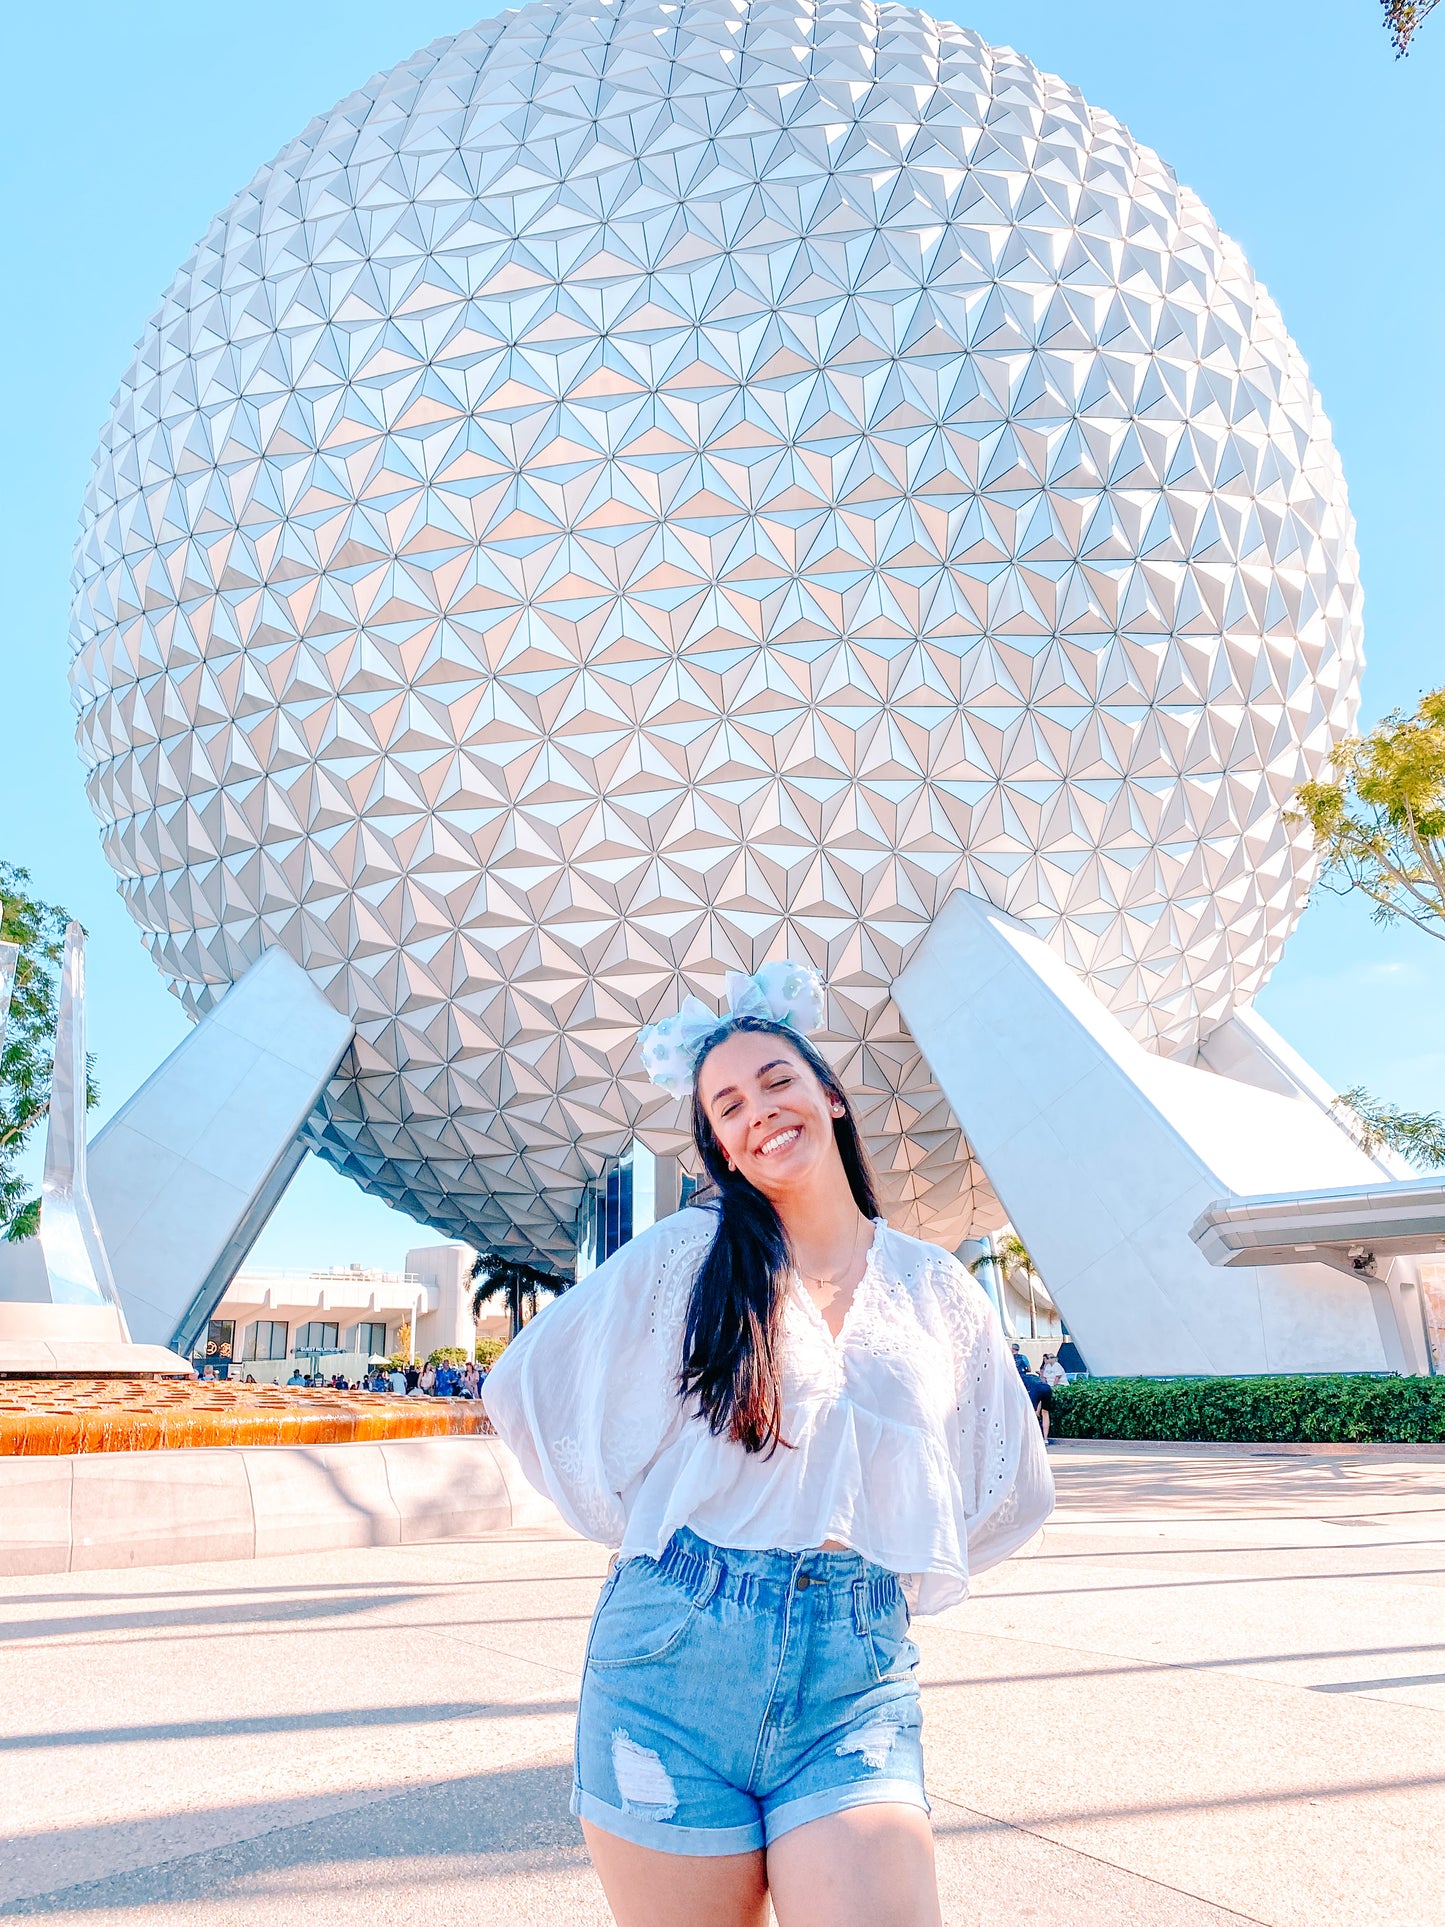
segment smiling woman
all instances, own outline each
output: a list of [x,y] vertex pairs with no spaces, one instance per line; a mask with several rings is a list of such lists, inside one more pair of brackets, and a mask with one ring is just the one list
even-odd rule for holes
[[721,1019],[695,1001],[643,1035],[643,1059],[657,1083],[691,1099],[695,1144],[717,1194],[709,1209],[687,1209],[638,1237],[526,1327],[488,1379],[487,1411],[531,1478],[583,1533],[622,1549],[593,1616],[579,1710],[573,1801],[616,1918],[627,1927],[687,1921],[753,1927],[772,1905],[780,1927],[935,1927],[940,1918],[924,1789],[911,1613],[937,1611],[966,1597],[969,1575],[1002,1559],[1036,1533],[1052,1506],[1052,1484],[1038,1428],[987,1297],[950,1254],[892,1230],[881,1216],[847,1092],[803,1032],[823,1008],[822,983],[804,966],[778,963],[728,981],[732,1011]]
[[692,1289],[684,1345],[683,1389],[694,1394],[715,1435],[725,1433],[752,1451],[770,1449],[780,1438],[781,1398],[778,1351],[789,1269],[797,1271],[835,1333],[862,1274],[863,1233],[880,1214],[867,1162],[846,1096],[824,1058],[790,1026],[776,1020],[745,1015],[735,1020],[698,1062],[692,1095],[695,1144],[721,1199],[720,1225]]

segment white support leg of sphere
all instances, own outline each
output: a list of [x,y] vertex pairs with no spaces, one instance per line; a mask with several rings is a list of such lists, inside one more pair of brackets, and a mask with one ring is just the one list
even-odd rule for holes
[[52,1304],[114,1310],[122,1343],[130,1337],[87,1184],[87,1147],[85,1127],[88,1092],[88,1070],[85,1028],[85,977],[84,932],[73,920],[66,929],[49,1101],[38,1238]]
[[893,987],[898,1005],[1090,1367],[1096,1373],[1198,1374],[1413,1369],[1394,1318],[1377,1306],[1368,1283],[1319,1263],[1222,1269],[1210,1264],[1189,1236],[1200,1214],[1222,1198],[1389,1181],[1390,1172],[1358,1148],[1258,1019],[1234,1018],[1228,1027],[1231,1075],[1166,1060],[1145,1051],[1058,956],[1021,924],[971,894],[955,893]]
[[[185,1362],[156,1345],[133,1345],[88,1187],[85,1125],[88,1077],[85,1031],[84,931],[72,920],[66,932],[54,1042],[38,1236],[19,1244],[0,1244],[0,1373],[183,1373]],[[6,1007],[15,965],[0,958]],[[8,1011],[0,1007],[0,1032]]]
[[332,1007],[304,970],[276,947],[257,961],[99,1133],[90,1151],[92,1195],[134,1335],[188,1353],[306,1154],[299,1135],[351,1043],[354,1025]]

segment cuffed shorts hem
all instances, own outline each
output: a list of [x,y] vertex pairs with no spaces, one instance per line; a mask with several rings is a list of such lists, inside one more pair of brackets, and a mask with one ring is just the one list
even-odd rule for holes
[[764,1845],[763,1825],[757,1822],[728,1827],[708,1828],[687,1827],[618,1809],[579,1789],[574,1789],[570,1803],[572,1813],[609,1833],[643,1847],[679,1855],[717,1857],[761,1850]]
[[770,1845],[783,1835],[816,1819],[872,1804],[902,1804],[929,1814],[931,1809],[923,1789],[915,1779],[871,1779],[839,1784],[779,1805],[764,1814],[766,1844]]

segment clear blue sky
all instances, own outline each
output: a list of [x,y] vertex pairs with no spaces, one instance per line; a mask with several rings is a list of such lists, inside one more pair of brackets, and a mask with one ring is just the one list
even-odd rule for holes
[[[30,867],[37,890],[78,914],[91,930],[91,1035],[107,1110],[123,1099],[184,1032],[183,1018],[146,957],[102,859],[74,753],[66,682],[69,551],[95,436],[142,324],[207,221],[301,125],[376,71],[479,17],[453,0],[252,0],[238,9],[198,0],[54,2],[19,12],[6,35],[12,79],[2,131],[7,299],[0,311],[6,443],[0,474],[4,599],[0,652],[0,854]],[[1213,0],[1207,7],[1082,0],[993,0],[937,10],[1061,73],[1163,155],[1241,242],[1302,347],[1335,426],[1357,519],[1367,597],[1367,718],[1445,681],[1442,611],[1445,315],[1445,16],[1427,25],[1409,62],[1392,59],[1375,0]],[[1431,1109],[1445,1104],[1445,943],[1372,926],[1362,906],[1323,899],[1307,914],[1259,1007],[1338,1089],[1360,1081],[1396,1100]],[[263,1238],[258,1263],[394,1262],[428,1235],[310,1160]]]

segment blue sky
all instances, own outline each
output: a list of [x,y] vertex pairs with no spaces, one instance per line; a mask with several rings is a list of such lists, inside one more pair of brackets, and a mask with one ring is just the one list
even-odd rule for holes
[[[184,1020],[144,953],[102,858],[74,753],[65,678],[69,554],[94,439],[143,322],[207,221],[300,126],[376,71],[479,17],[453,0],[253,0],[236,9],[184,0],[67,4],[21,12],[7,35],[13,79],[1,136],[9,298],[0,310],[6,444],[0,475],[4,621],[0,634],[0,855],[27,864],[41,893],[66,904],[91,930],[91,1035],[107,1110],[122,1100],[184,1033]],[[1242,244],[1304,351],[1335,427],[1358,523],[1367,602],[1367,719],[1445,680],[1441,525],[1445,518],[1445,266],[1445,17],[1428,25],[1410,61],[1393,60],[1374,0],[1216,0],[1207,7],[1068,0],[993,0],[935,9],[1065,76],[1163,155]],[[1445,942],[1371,925],[1364,905],[1322,898],[1307,913],[1259,1008],[1339,1089],[1357,1082],[1422,1109],[1445,1106]],[[398,1262],[427,1234],[310,1160],[262,1238],[256,1263]]]

